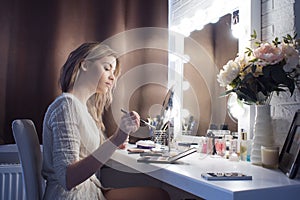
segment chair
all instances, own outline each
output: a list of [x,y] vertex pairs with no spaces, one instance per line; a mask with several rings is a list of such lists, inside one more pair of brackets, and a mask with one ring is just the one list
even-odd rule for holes
[[12,124],[12,129],[13,133],[18,149],[19,157],[23,171],[23,179],[24,179],[23,183],[25,184],[26,198],[29,200],[35,200],[42,199],[43,195],[44,185],[44,181],[41,174],[42,162],[42,156],[39,142],[38,137],[35,126],[32,120],[26,119],[15,119]]

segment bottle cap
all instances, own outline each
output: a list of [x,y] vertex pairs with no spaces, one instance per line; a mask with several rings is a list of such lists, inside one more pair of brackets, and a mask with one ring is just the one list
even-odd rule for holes
[[221,124],[220,126],[220,130],[228,130],[228,125],[226,124]]
[[232,161],[239,161],[239,159],[238,155],[234,152],[229,156],[229,160]]
[[210,124],[210,125],[209,129],[212,130],[217,130],[218,128],[216,124]]
[[243,140],[247,140],[247,132],[241,132],[241,139]]

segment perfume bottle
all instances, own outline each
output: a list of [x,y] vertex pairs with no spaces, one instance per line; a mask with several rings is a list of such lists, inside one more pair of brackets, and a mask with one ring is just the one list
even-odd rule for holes
[[229,156],[229,160],[232,161],[238,161],[239,159],[237,152],[238,143],[238,139],[233,139],[230,141],[231,145],[230,143]]
[[240,160],[245,161],[247,160],[247,151],[248,147],[247,132],[244,131],[244,129],[241,129],[241,133],[240,148]]

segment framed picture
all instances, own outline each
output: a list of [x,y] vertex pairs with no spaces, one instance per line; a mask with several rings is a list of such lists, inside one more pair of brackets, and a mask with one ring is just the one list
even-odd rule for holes
[[279,157],[279,168],[290,178],[294,178],[297,174],[300,164],[300,110],[298,110],[295,114],[291,125],[287,136],[283,147]]

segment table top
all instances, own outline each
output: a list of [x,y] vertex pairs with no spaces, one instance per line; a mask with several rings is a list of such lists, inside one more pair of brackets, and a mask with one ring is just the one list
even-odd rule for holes
[[[146,174],[181,189],[203,198],[208,199],[215,199],[219,198],[224,199],[262,199],[266,198],[279,199],[295,199],[300,193],[300,178],[290,179],[278,169],[267,169],[250,163],[245,161],[232,161],[219,157],[213,157],[209,155],[198,153],[194,153],[186,157],[180,159],[180,162],[176,164],[168,164],[140,163],[135,160],[141,156],[138,154],[128,154],[127,149],[123,150],[117,150],[113,155],[111,159],[115,161],[112,167],[120,168],[120,164],[131,168],[135,170]],[[240,172],[252,176],[252,180],[236,180],[214,181],[209,181],[202,178],[200,174],[209,172]],[[127,145],[127,148],[131,148],[136,145]]]

